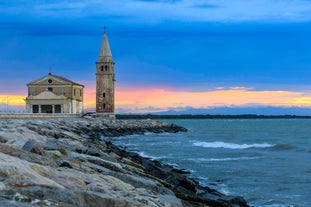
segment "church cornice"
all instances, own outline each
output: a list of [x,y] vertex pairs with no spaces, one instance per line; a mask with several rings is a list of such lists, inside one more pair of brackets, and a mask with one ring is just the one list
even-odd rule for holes
[[27,84],[28,87],[33,85],[37,86],[44,85],[44,86],[49,85],[48,83],[40,84],[39,83],[46,80],[47,82],[49,79],[53,79],[62,83],[62,84],[49,84],[53,86],[60,85],[67,85],[65,86],[71,85],[80,86],[84,88],[84,85],[80,84],[79,84],[68,79],[67,78],[49,73],[48,75],[42,77]]

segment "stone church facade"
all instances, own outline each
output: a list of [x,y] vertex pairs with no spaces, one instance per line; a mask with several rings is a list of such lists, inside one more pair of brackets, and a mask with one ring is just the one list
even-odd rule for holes
[[49,74],[43,77],[32,82],[27,84],[28,88],[28,96],[26,99],[26,113],[64,113],[75,114],[83,112],[83,92],[84,86],[80,84],[74,82],[66,78],[49,73]]

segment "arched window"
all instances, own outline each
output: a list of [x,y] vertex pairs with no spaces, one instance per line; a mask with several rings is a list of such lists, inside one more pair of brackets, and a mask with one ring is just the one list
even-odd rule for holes
[[101,71],[108,71],[108,66],[107,65],[103,65],[99,68],[101,68]]
[[105,109],[106,108],[106,104],[103,104],[103,108]]

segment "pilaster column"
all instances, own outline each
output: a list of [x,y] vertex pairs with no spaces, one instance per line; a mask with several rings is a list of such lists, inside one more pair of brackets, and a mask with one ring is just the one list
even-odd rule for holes
[[41,105],[37,105],[39,106],[39,113],[41,113]]
[[54,115],[55,111],[55,105],[52,105],[52,112]]

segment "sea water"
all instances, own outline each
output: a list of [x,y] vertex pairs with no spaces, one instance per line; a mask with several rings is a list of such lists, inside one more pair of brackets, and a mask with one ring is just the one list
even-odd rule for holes
[[157,134],[149,133],[145,135],[134,135],[113,139],[115,144],[125,147],[129,150],[137,152],[144,156],[153,158],[180,168],[186,169],[192,172],[190,176],[196,179],[203,185],[208,186],[228,195],[239,195],[244,197],[250,205],[258,207],[262,206],[271,207],[287,207],[291,206],[304,207],[311,206],[311,120],[305,119],[260,119],[256,120],[164,120],[190,129],[187,133],[179,133],[173,134],[167,133]]

